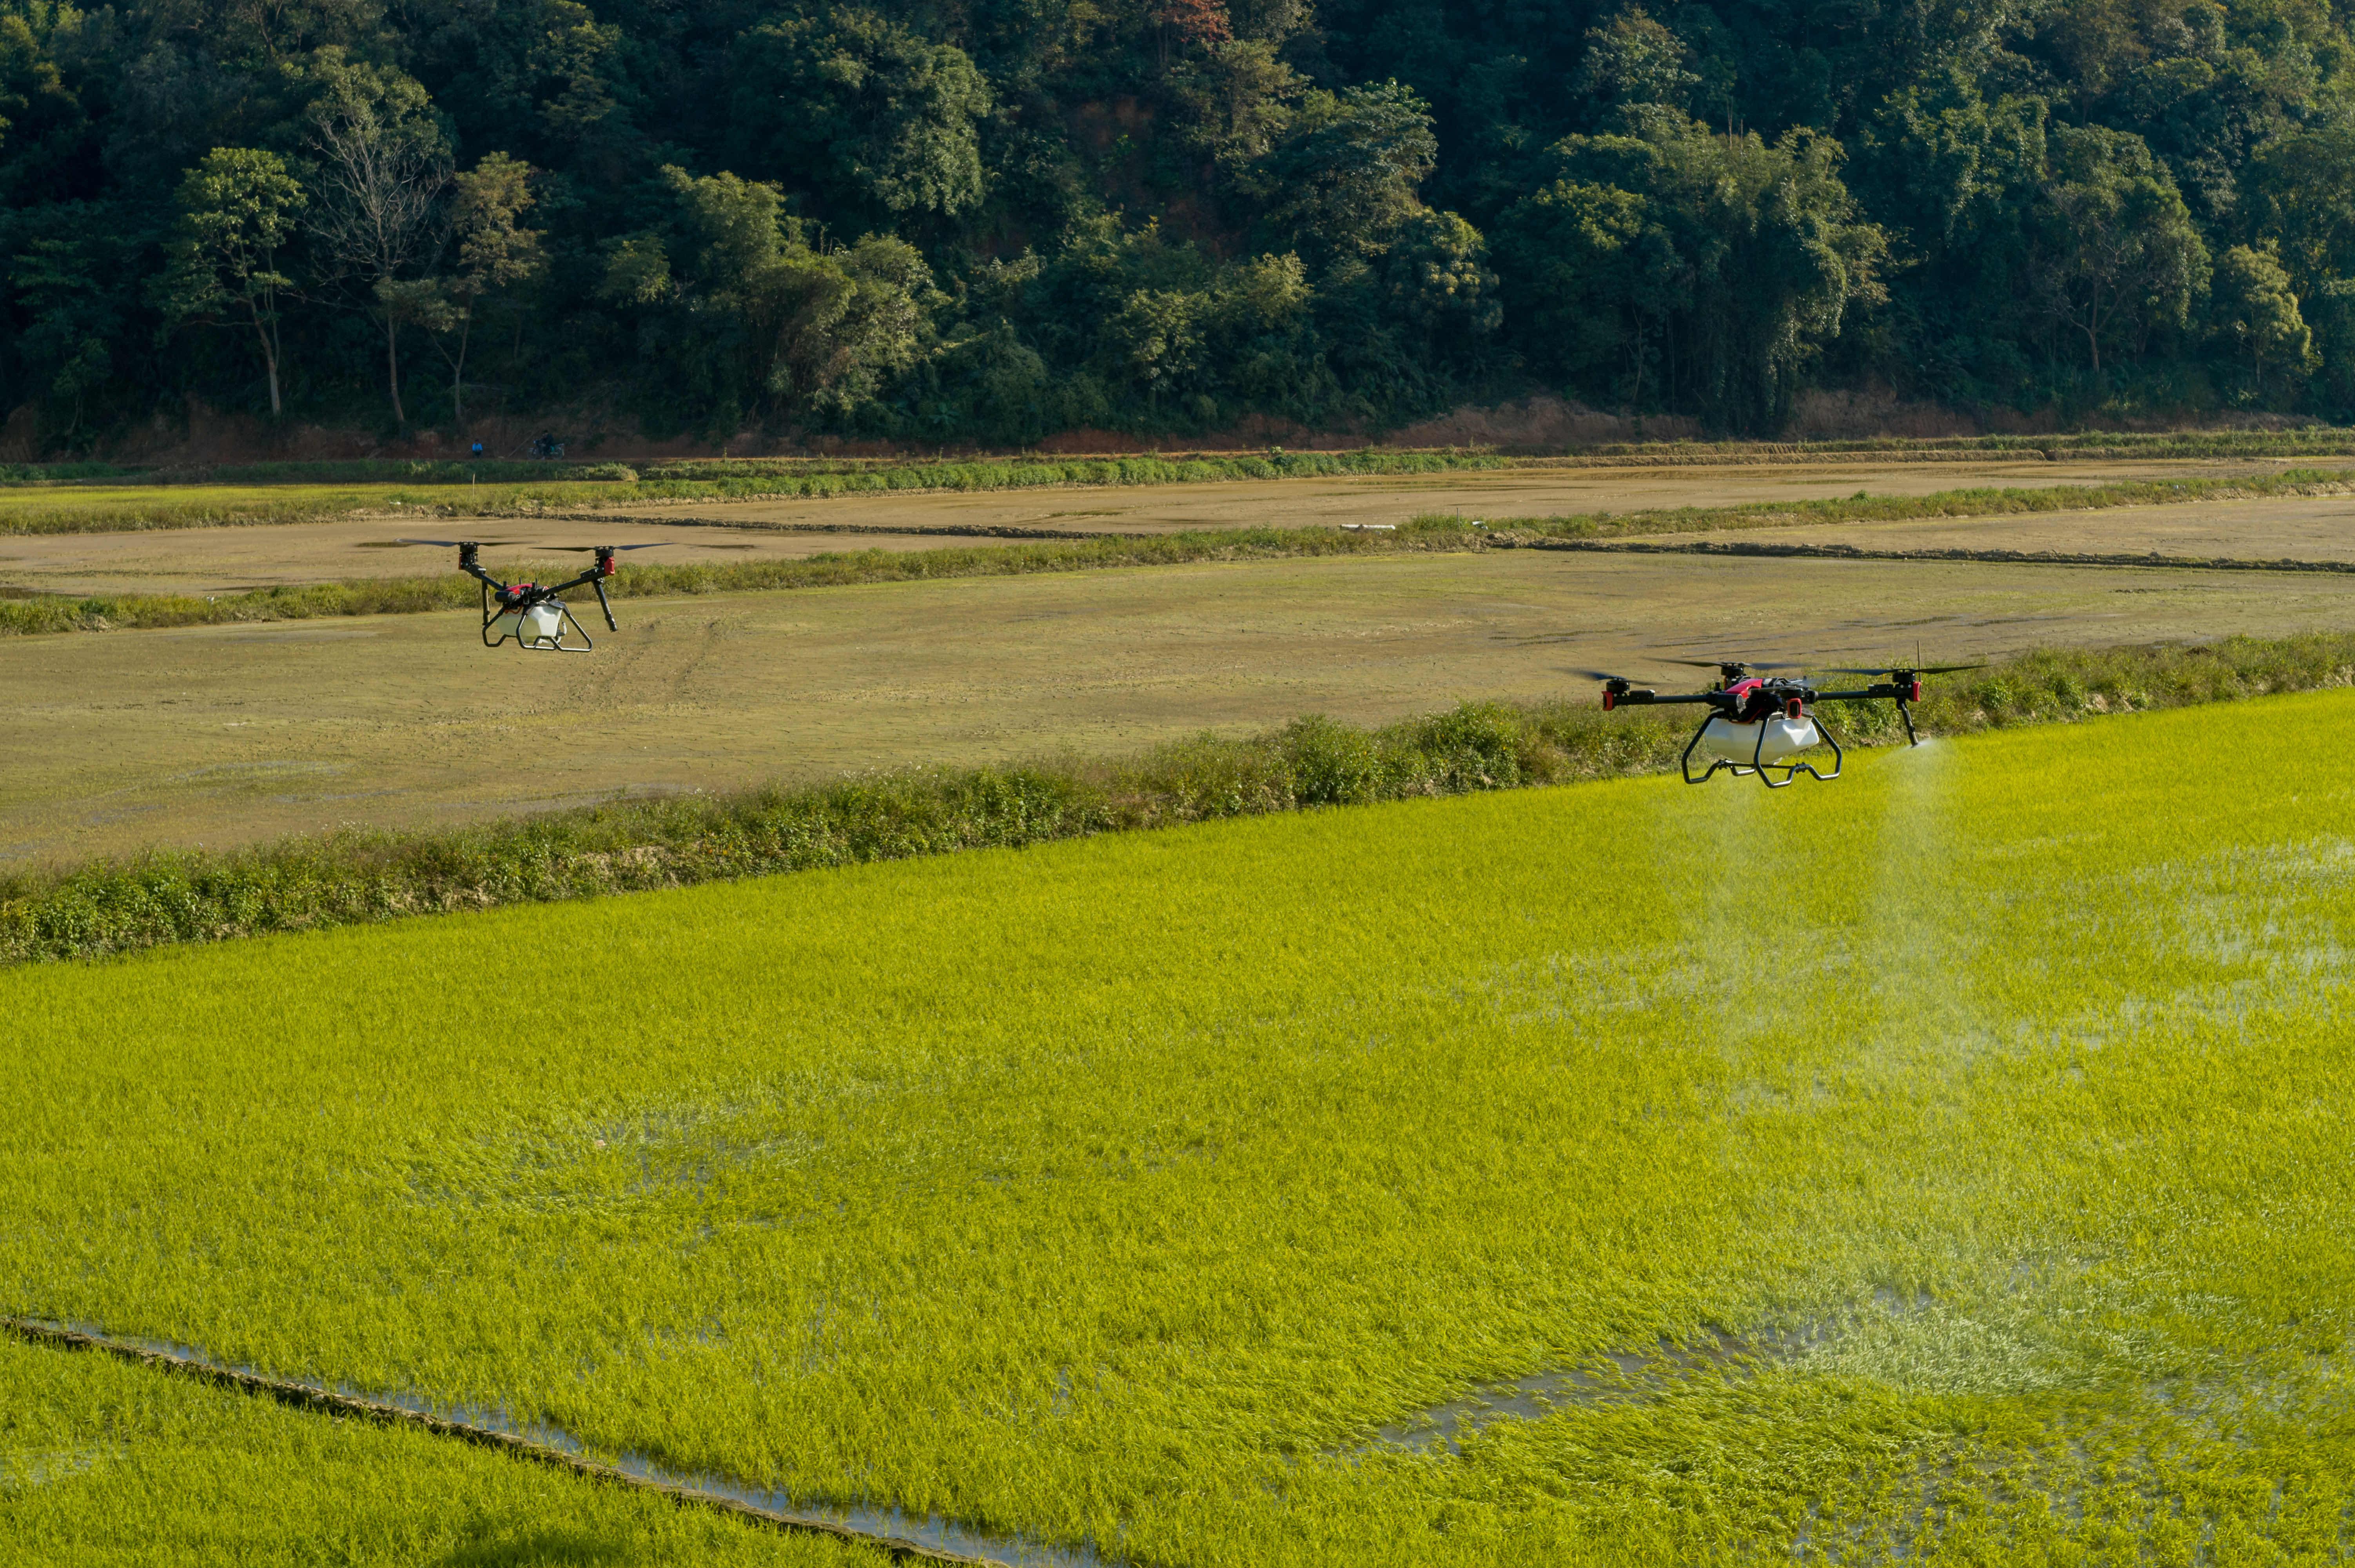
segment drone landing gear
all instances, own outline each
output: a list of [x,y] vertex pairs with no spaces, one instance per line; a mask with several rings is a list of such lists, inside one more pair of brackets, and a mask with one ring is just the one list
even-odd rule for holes
[[1829,774],[1818,771],[1809,763],[1796,760],[1773,763],[1764,763],[1763,755],[1767,737],[1767,723],[1757,722],[1758,736],[1751,762],[1744,763],[1723,758],[1715,758],[1701,774],[1695,776],[1689,769],[1693,754],[1719,716],[1712,713],[1695,732],[1680,757],[1680,769],[1685,782],[1691,785],[1705,783],[1718,771],[1726,770],[1735,778],[1754,774],[1770,789],[1788,787],[1801,772],[1820,782],[1830,782],[1840,776],[1845,752],[1830,731],[1817,715],[1807,715],[1822,741],[1832,748],[1835,765]]

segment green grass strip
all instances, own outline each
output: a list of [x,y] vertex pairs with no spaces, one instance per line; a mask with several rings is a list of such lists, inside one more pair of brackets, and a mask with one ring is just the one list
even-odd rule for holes
[[1786,462],[1836,454],[1912,456],[1932,454],[2016,456],[2086,461],[2106,458],[2168,459],[2217,459],[2355,455],[2355,429],[2325,426],[2286,431],[2197,431],[2154,432],[2086,431],[2065,434],[2007,434],[1934,438],[1889,437],[1844,438],[1785,442],[1666,442],[1606,443],[1580,451],[1580,457],[1638,458],[1659,463]]
[[[1007,848],[1217,818],[1656,773],[1674,766],[1692,724],[1684,709],[1604,712],[1590,699],[1529,705],[1476,703],[1368,731],[1312,716],[1254,737],[1180,741],[1133,759],[973,769],[910,768],[831,784],[599,805],[432,832],[346,831],[226,852],[179,850],[0,880],[0,963],[91,957],[164,945],[389,920],[410,915],[568,899],[988,848]],[[2232,638],[2206,645],[2040,651],[1932,684],[1916,722],[1932,734],[2050,722],[2355,684],[2355,634],[2317,634],[2281,639]],[[1902,737],[1892,704],[1845,704],[1834,722],[1845,743],[1890,744]]]
[[[1354,453],[1139,452],[1083,460],[1025,453],[943,456],[689,458],[633,462],[501,458],[353,459],[154,465],[84,461],[51,464],[0,463],[0,488],[94,484],[160,485],[545,484],[585,480],[708,480],[922,470],[969,474],[1080,463],[1271,464],[1295,473],[1337,457],[1349,463],[1440,460],[1442,466],[1477,465],[1490,449],[1425,451],[1366,449]],[[1493,455],[1508,467],[1605,459],[1662,464],[1781,463],[1841,455],[1966,459],[1989,455],[2083,461],[2106,458],[2216,459],[2355,455],[2355,428],[2318,426],[2282,431],[2080,432],[2066,433],[1812,439],[1794,442],[1673,441],[1608,443],[1543,454]]]
[[[1847,523],[1993,517],[2230,500],[2344,495],[2355,490],[2355,469],[2299,468],[2269,475],[2116,482],[2098,485],[2026,487],[1966,487],[1918,496],[1873,496],[1861,491],[1846,497],[1655,509],[1622,514],[1613,512],[1486,519],[1487,530],[1515,538],[1585,539]],[[1465,526],[1451,514],[1417,517],[1418,528],[1441,528]]]
[[0,534],[96,532],[320,521],[357,512],[410,512],[421,517],[529,517],[552,509],[624,509],[685,502],[809,498],[901,492],[975,492],[1075,486],[1126,486],[1479,470],[1506,466],[1506,459],[1476,453],[1359,452],[1217,457],[980,461],[772,469],[727,464],[682,464],[640,475],[616,464],[614,478],[471,484],[463,471],[443,482],[361,488],[324,485],[220,484],[180,489],[121,484],[86,489],[51,486],[0,492]]

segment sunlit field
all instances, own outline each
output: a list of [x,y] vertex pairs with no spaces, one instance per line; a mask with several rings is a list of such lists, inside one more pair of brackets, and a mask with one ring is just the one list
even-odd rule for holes
[[[1628,781],[1293,816],[10,972],[0,1124],[0,1309],[196,1345],[221,1360],[484,1409],[818,1504],[893,1507],[1134,1564],[2326,1562],[2344,1559],[2355,1489],[2350,984],[2355,786],[2342,763],[2355,695],[2339,691],[2010,731],[1853,757],[1836,785]],[[27,1560],[193,1561],[231,1517],[250,1561],[849,1561],[843,1548],[763,1536],[421,1437],[368,1431],[56,1351],[0,1349],[0,1534]]]

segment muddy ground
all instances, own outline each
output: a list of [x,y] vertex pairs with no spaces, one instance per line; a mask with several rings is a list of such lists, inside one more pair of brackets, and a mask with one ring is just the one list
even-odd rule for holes
[[17,865],[133,851],[149,844],[222,846],[349,823],[421,827],[625,794],[716,788],[907,763],[1003,761],[1065,750],[1120,753],[1199,731],[1245,731],[1313,711],[1374,722],[1475,697],[1586,696],[1593,688],[1564,667],[1616,667],[1668,684],[1678,673],[1646,656],[1867,662],[1921,652],[1939,661],[2052,644],[2104,644],[2355,626],[2355,575],[1495,551],[1475,554],[1217,564],[623,603],[623,628],[585,656],[483,650],[468,613],[8,639],[0,647],[12,765],[0,775],[0,856]]

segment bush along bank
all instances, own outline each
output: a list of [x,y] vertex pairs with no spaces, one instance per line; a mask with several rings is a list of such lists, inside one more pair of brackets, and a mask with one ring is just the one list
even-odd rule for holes
[[[1313,716],[1254,737],[1183,740],[1132,760],[963,770],[910,769],[818,784],[608,805],[428,833],[346,832],[223,853],[177,851],[0,880],[0,964],[92,957],[154,947],[992,848],[1015,848],[1097,834],[1228,817],[1656,773],[1674,766],[1689,731],[1689,709],[1604,713],[1591,702],[1476,703],[1368,731]],[[1915,714],[1924,732],[1945,735],[2355,683],[2355,634],[2318,634],[2282,639],[2237,638],[2199,646],[2040,651],[1935,682]],[[1893,706],[1849,706],[1834,720],[1844,741],[1874,746],[1902,739]]]

